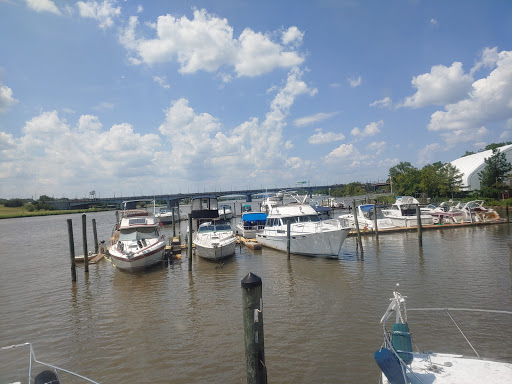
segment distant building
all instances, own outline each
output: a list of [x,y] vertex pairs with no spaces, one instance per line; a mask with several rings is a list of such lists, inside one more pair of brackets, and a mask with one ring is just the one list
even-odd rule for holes
[[[480,189],[480,179],[478,175],[486,166],[485,159],[492,157],[492,150],[487,150],[481,152],[459,158],[449,163],[457,167],[462,174],[462,183],[464,187],[463,190],[469,191],[478,190]],[[497,148],[503,153],[504,153],[508,161],[512,164],[512,145],[508,145]]]

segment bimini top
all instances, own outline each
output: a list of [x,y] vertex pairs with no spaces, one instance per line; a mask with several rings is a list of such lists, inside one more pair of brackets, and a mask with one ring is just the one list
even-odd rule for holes
[[[463,189],[468,191],[480,189],[480,179],[478,175],[486,166],[485,159],[492,157],[492,150],[487,150],[481,152],[459,158],[450,162],[453,165],[462,173],[462,179]],[[507,161],[512,162],[512,145],[508,145],[497,148],[501,151],[500,152],[505,154]]]

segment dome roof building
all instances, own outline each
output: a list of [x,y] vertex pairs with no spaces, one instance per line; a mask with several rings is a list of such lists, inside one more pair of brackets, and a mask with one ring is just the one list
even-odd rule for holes
[[[457,167],[462,174],[462,183],[464,187],[463,189],[468,191],[479,190],[480,188],[480,179],[478,175],[486,166],[485,159],[492,157],[492,150],[487,150],[481,152],[459,158],[449,163]],[[508,162],[512,163],[512,144],[510,145],[506,145],[498,148],[501,153],[504,153]]]

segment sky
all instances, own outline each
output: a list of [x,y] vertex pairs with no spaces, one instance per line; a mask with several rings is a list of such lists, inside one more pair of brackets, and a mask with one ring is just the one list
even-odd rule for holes
[[0,198],[87,197],[92,190],[97,197],[147,195],[290,187],[304,181],[313,186],[355,182],[385,181],[392,166],[406,161],[419,168],[438,161],[447,162],[492,143],[512,140],[512,0],[495,0],[280,0],[136,1],[0,0]]

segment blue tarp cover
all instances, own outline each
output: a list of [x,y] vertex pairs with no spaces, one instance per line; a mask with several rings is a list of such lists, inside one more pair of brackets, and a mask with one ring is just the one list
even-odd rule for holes
[[242,219],[244,221],[266,221],[267,217],[267,214],[259,212],[251,212],[243,214]]

